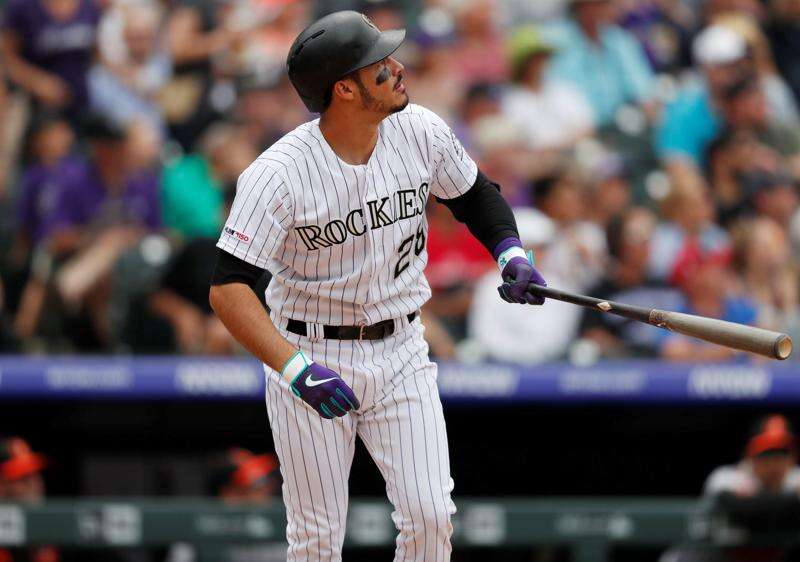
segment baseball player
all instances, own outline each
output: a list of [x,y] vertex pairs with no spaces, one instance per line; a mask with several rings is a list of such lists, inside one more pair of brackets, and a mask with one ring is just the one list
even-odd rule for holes
[[[384,476],[397,530],[395,561],[441,561],[450,560],[453,504],[446,431],[436,383],[436,365],[430,361],[418,310],[431,295],[425,276],[427,228],[425,208],[430,193],[453,212],[496,258],[504,279],[499,295],[508,302],[538,304],[543,301],[528,291],[529,283],[545,284],[520,243],[513,215],[496,186],[479,171],[446,124],[428,109],[409,104],[402,64],[392,57],[406,35],[404,30],[380,31],[366,16],[350,10],[331,14],[310,25],[294,41],[287,59],[288,77],[308,109],[321,117],[299,126],[270,147],[240,175],[232,208],[218,243],[219,253],[210,291],[211,306],[233,335],[265,365],[267,410],[281,467],[287,519],[288,560],[340,561],[348,501],[348,476],[358,435]],[[266,268],[274,275],[265,297],[270,310],[267,314],[251,288]]]

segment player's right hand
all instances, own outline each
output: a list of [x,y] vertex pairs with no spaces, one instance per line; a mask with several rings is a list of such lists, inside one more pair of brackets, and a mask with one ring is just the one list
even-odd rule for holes
[[329,419],[346,415],[349,411],[358,409],[360,405],[352,390],[337,373],[312,361],[291,381],[290,386],[293,393],[307,403],[324,418]]
[[523,304],[540,305],[544,303],[545,298],[532,294],[527,290],[530,283],[543,286],[547,286],[543,277],[533,265],[532,253],[528,250],[526,258],[512,257],[502,271],[503,285],[497,288],[501,298],[507,302]]

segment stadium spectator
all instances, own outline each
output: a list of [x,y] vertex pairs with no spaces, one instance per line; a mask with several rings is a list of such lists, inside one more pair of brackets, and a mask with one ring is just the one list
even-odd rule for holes
[[10,90],[7,84],[7,72],[4,65],[0,62],[0,119],[4,126],[0,130],[0,210],[9,199],[11,181],[17,169],[17,165],[22,147],[22,142],[29,113],[24,94],[20,94]]
[[2,34],[2,52],[9,78],[32,97],[40,105],[51,109],[66,110],[73,119],[78,118],[78,111],[85,107],[88,99],[87,76],[94,53],[97,26],[101,15],[101,10],[98,0],[10,0],[5,7]]
[[748,47],[752,66],[752,73],[756,78],[768,102],[769,108],[769,118],[772,123],[786,126],[797,127],[800,123],[800,114],[797,103],[790,87],[777,70],[769,42],[763,30],[752,17],[740,14],[731,13],[718,16],[714,19],[714,23],[732,30],[744,38]]
[[163,138],[167,135],[166,125],[158,99],[159,94],[171,76],[171,64],[160,34],[163,14],[157,5],[139,2],[132,4],[124,4],[116,8],[117,14],[106,14],[104,18],[114,17],[119,18],[120,33],[115,39],[125,46],[119,60],[112,63],[107,61],[93,66],[89,73],[88,81],[91,106],[94,111],[124,127],[132,125],[134,121],[143,121]]
[[655,0],[622,0],[617,3],[619,25],[636,37],[643,47],[652,68],[657,72],[676,72],[689,65],[688,50],[690,35],[696,24],[694,12],[683,2]]
[[[731,270],[722,259],[707,258],[695,263],[684,272],[681,286],[686,298],[684,305],[676,310],[681,312],[745,324],[754,324],[757,316],[756,304],[748,297],[742,295]],[[676,333],[661,330],[659,343],[660,357],[668,361],[691,362],[716,362],[729,360],[741,354],[731,348],[712,344]]]
[[528,195],[525,191],[524,187],[528,179],[548,174],[560,161],[560,154],[555,151],[533,151],[528,148],[522,128],[519,123],[502,114],[485,116],[475,121],[471,128],[474,156],[485,174],[500,185],[508,201],[513,205],[529,204]]
[[0,439],[0,499],[30,503],[39,503],[44,497],[44,483],[41,473],[46,465],[46,460],[43,455],[33,452],[28,443],[18,437]]
[[533,183],[533,197],[536,207],[556,223],[557,237],[548,250],[547,269],[551,275],[567,281],[568,285],[578,291],[586,290],[600,280],[606,267],[607,251],[604,232],[600,226],[587,220],[588,215],[587,206],[589,202],[586,196],[586,186],[578,175],[561,170],[556,174]]
[[24,284],[14,322],[14,330],[22,340],[26,340],[34,334],[46,295],[44,279],[47,275],[44,271],[47,252],[45,245],[48,225],[55,210],[58,197],[65,183],[73,177],[82,164],[80,157],[72,152],[74,135],[66,119],[49,112],[35,114],[29,128],[27,158],[30,164],[23,172],[17,187],[17,227],[8,257],[9,267],[14,270],[19,284]]
[[263,79],[256,77],[241,77],[238,82],[236,105],[232,117],[252,145],[260,152],[290,131],[306,117],[307,111],[293,91],[290,83],[284,75],[275,80]]
[[510,26],[524,22],[533,22],[540,25],[552,24],[557,25],[566,17],[569,0],[539,0],[535,2],[531,2],[526,0],[502,0],[499,3],[503,11],[504,16],[504,22]]
[[733,233],[734,246],[733,263],[743,285],[744,293],[750,296],[757,306],[757,314],[756,325],[771,330],[783,332],[795,336],[800,332],[800,314],[798,290],[800,283],[797,269],[791,258],[791,253],[786,229],[774,221],[764,217],[756,217],[737,225]]
[[776,65],[782,75],[792,90],[796,100],[800,103],[800,3],[795,0],[772,0],[771,5],[771,11],[772,19],[767,30]]
[[786,158],[798,157],[800,153],[800,129],[788,122],[771,119],[768,104],[764,90],[754,78],[747,77],[726,88],[721,99],[721,114],[727,129],[733,133],[748,133],[754,136],[763,144],[771,148]]
[[[582,159],[576,157],[576,164],[586,184],[586,196],[588,200],[586,211],[586,219],[604,229],[631,204],[631,189],[627,164],[621,154],[610,151],[601,145],[593,144],[586,152]],[[590,143],[586,142],[581,145],[585,147]]]
[[557,53],[550,68],[551,75],[575,85],[592,107],[595,124],[600,128],[612,124],[619,109],[626,104],[636,104],[651,114],[655,111],[653,74],[642,47],[633,36],[613,23],[613,9],[611,0],[571,0],[570,5],[571,22],[560,39]]
[[661,203],[660,210],[665,220],[657,225],[651,244],[649,274],[654,278],[675,286],[681,286],[688,272],[700,262],[723,259],[729,254],[730,246],[728,234],[714,222],[715,212],[708,188],[703,178],[694,169],[686,167],[679,175],[676,174],[669,193]]
[[232,448],[212,462],[207,484],[207,491],[209,495],[216,497],[231,505],[252,503],[263,504],[273,500],[280,492],[280,485],[281,481],[278,466],[278,460],[274,454],[261,454],[257,455],[244,448]]
[[727,533],[730,538],[717,547],[685,545],[673,548],[662,555],[658,562],[784,562],[797,559],[797,551],[791,547],[797,529],[798,495],[800,491],[800,469],[797,465],[797,445],[795,435],[787,418],[780,414],[770,414],[758,420],[749,434],[741,459],[735,464],[719,466],[708,475],[703,486],[703,496],[722,528],[717,530],[717,534]]
[[[491,299],[497,288],[497,275],[495,271],[489,271],[477,283],[469,318],[469,333],[471,340],[478,343],[485,356],[497,360],[531,364],[545,362],[563,358],[576,335],[581,313],[575,308],[555,300],[548,300],[536,313],[541,321],[531,325],[529,316],[522,311],[511,311],[497,304],[496,299]],[[558,260],[553,260],[551,252],[557,240],[558,232],[556,223],[546,215],[534,209],[518,208],[515,213],[521,239],[524,246],[532,249],[539,269],[548,273],[551,284],[567,290],[576,290],[572,280],[561,276],[559,271],[550,268],[560,266]]]
[[700,84],[691,84],[683,88],[674,100],[665,107],[655,133],[655,145],[660,157],[668,163],[675,161],[688,161],[700,166],[704,164],[704,151],[720,133],[722,127],[716,108],[725,89],[742,78],[749,70],[746,41],[734,31],[721,26],[710,26],[698,35],[693,44],[693,58],[702,70],[704,81]]
[[[27,442],[17,436],[8,438],[0,438],[0,502],[35,504],[43,502],[45,494],[45,485],[41,474],[47,463],[44,456],[33,451]],[[62,559],[61,554],[57,549],[47,546],[28,546],[23,547],[6,548],[0,547],[0,562],[58,562]]]
[[788,230],[800,204],[797,189],[797,181],[786,173],[776,172],[756,171],[744,177],[746,192],[750,193],[751,200],[750,204],[758,216],[770,219],[783,229]]
[[38,245],[43,239],[49,216],[53,213],[60,184],[63,179],[76,164],[76,157],[72,152],[74,135],[67,121],[58,115],[49,113],[41,113],[36,115],[29,128],[29,156],[31,164],[24,172],[17,187],[19,204],[19,224],[17,244],[29,249]]
[[765,22],[767,11],[764,3],[757,0],[706,0],[695,8],[701,10],[700,14],[706,22],[714,21],[718,17],[732,14],[746,17],[761,24]]
[[[428,241],[427,245],[428,261],[425,272],[434,297],[425,305],[426,316],[457,339],[462,339],[466,331],[467,316],[471,302],[475,282],[487,271],[496,267],[493,261],[484,248],[469,232],[465,225],[456,221],[445,206],[431,201],[427,206],[428,228]],[[442,349],[451,347],[442,334],[442,345],[438,346],[441,355]]]
[[[782,171],[782,158],[778,153],[763,144],[751,133],[725,133],[713,143],[708,152],[708,176],[712,194],[717,210],[720,224],[727,226],[739,216],[755,213],[754,205],[756,192],[761,186],[774,184],[774,179],[786,174]],[[790,205],[788,211],[795,206]]]
[[452,127],[465,148],[470,151],[474,150],[473,131],[475,123],[485,117],[495,116],[501,113],[501,87],[495,83],[477,82],[468,87],[461,97],[457,110],[457,118]]
[[456,36],[455,50],[459,53],[453,62],[461,79],[466,84],[477,82],[498,82],[506,79],[508,74],[503,42],[495,0],[466,0],[454,4]]
[[167,17],[166,38],[174,72],[173,78],[163,91],[164,110],[170,129],[171,136],[186,150],[190,150],[205,127],[219,118],[220,114],[212,102],[213,78],[213,60],[224,56],[231,49],[242,43],[252,29],[247,25],[234,25],[236,17],[222,22],[221,4],[213,1],[177,0],[170,3],[171,8]]
[[[269,504],[280,494],[281,479],[278,467],[278,460],[274,454],[255,454],[243,448],[233,448],[211,461],[207,484],[207,494],[229,505],[250,505],[257,506]],[[180,543],[172,545],[164,562],[197,562],[205,560],[214,560],[218,562],[279,562],[286,559],[286,544],[261,544],[204,546],[201,552],[193,545]]]
[[655,146],[660,157],[668,164],[685,161],[704,167],[706,150],[722,132],[726,125],[726,100],[733,98],[748,102],[727,104],[730,113],[734,108],[746,108],[749,120],[755,119],[755,95],[748,98],[738,96],[741,88],[745,88],[749,80],[755,80],[763,98],[760,102],[764,107],[758,119],[762,120],[769,119],[771,124],[785,126],[786,115],[793,115],[790,122],[796,122],[796,109],[793,104],[787,109],[787,97],[781,88],[774,88],[775,81],[768,77],[760,76],[754,63],[753,54],[742,34],[722,24],[715,24],[703,30],[693,42],[693,56],[702,71],[702,82],[686,85],[665,109],[655,132]]
[[[476,344],[482,355],[489,359],[524,364],[533,364],[560,359],[565,355],[577,332],[581,314],[578,308],[554,299],[547,300],[536,312],[537,321],[531,322],[530,311],[511,309],[497,299],[497,288],[501,283],[499,272],[495,268],[485,274],[476,284],[469,315],[468,334],[471,341]],[[550,248],[558,235],[556,224],[544,214],[534,209],[519,208],[514,211],[522,245],[533,250],[538,269],[548,276],[548,284],[567,290],[575,289],[569,280],[548,269]]]
[[789,556],[787,546],[794,541],[776,539],[776,535],[782,532],[792,535],[796,532],[797,497],[800,492],[800,469],[797,465],[797,446],[795,434],[787,418],[779,414],[771,414],[757,421],[748,438],[742,459],[737,464],[720,466],[711,472],[703,485],[703,495],[714,503],[716,509],[737,521],[736,526],[746,530],[756,540],[765,533],[773,538],[765,544],[746,545],[724,549],[725,559],[734,561],[757,560],[767,562],[796,559],[796,550]]
[[451,29],[446,27],[442,32],[436,33],[420,34],[415,43],[416,50],[410,70],[412,77],[411,87],[415,88],[414,102],[431,109],[448,122],[453,121],[465,84],[454,63],[459,57],[454,48],[455,38]]
[[750,497],[762,493],[777,493],[796,494],[800,493],[800,469],[797,465],[797,446],[794,433],[787,419],[781,414],[773,414],[765,417],[757,422],[747,441],[743,457],[737,464],[720,466],[712,471],[703,485],[703,492],[706,496],[728,493],[741,497]]
[[181,353],[211,355],[231,355],[237,348],[235,341],[218,318],[213,313],[209,305],[207,296],[211,277],[217,255],[216,238],[194,238],[178,250],[162,275],[159,287],[149,297],[149,307],[157,315],[163,318],[168,322],[174,344],[173,348]]
[[234,192],[237,177],[257,156],[256,150],[239,127],[221,122],[210,126],[197,143],[198,152],[181,156],[177,161],[167,164],[163,170],[161,198],[165,226],[185,238],[204,237],[218,237],[226,215],[225,208],[226,194]]
[[[634,207],[625,211],[623,215],[611,221],[606,231],[609,251],[611,259],[604,278],[588,293],[598,298],[651,308],[674,310],[683,302],[678,291],[669,288],[663,282],[649,278],[648,269],[651,243],[657,220],[653,213],[641,207]],[[601,355],[607,357],[643,356],[650,357],[656,356],[660,330],[622,317],[589,310],[584,312],[580,331],[582,337],[590,340],[596,344]]]
[[[244,2],[228,3],[222,10],[221,25],[234,31],[238,36],[215,64],[215,71],[230,77],[246,75],[256,77],[261,80],[274,81],[283,75],[287,56],[293,40],[308,23],[312,3],[300,0],[282,0],[271,2]],[[394,22],[383,29],[403,27],[399,15]],[[397,11],[385,6],[381,11],[391,16]]]
[[[54,260],[58,270],[52,274],[52,266],[44,265],[35,268],[29,283],[42,288],[52,281],[57,294],[67,310],[73,313],[86,310],[91,323],[89,345],[101,345],[108,340],[109,328],[106,312],[110,288],[110,273],[119,256],[139,242],[144,234],[160,227],[161,223],[157,178],[148,171],[132,169],[125,165],[127,152],[126,132],[107,121],[97,117],[87,120],[83,130],[89,146],[89,159],[78,163],[61,177],[52,213],[47,216],[43,227],[44,261]],[[20,338],[30,337],[36,329],[44,300],[38,299],[38,306],[17,312],[17,324]]]
[[569,84],[546,76],[546,70],[554,49],[542,39],[536,27],[524,27],[515,31],[508,46],[513,85],[509,89],[503,99],[503,113],[522,128],[529,148],[533,150],[558,150],[570,148],[580,139],[591,134],[594,126],[592,110],[582,93]]

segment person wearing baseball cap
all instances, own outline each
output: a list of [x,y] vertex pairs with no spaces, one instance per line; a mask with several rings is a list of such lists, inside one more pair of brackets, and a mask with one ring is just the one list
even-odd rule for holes
[[711,506],[715,514],[741,533],[745,539],[711,550],[706,547],[694,554],[717,554],[712,558],[685,558],[689,560],[722,560],[734,562],[782,562],[796,559],[794,546],[800,523],[800,469],[797,465],[797,447],[795,434],[788,419],[780,414],[769,414],[758,420],[748,435],[741,460],[737,464],[717,467],[707,478],[703,490],[704,502]]
[[44,484],[41,473],[48,463],[44,456],[33,451],[25,440],[18,437],[11,437],[0,440],[0,500],[31,502],[37,502],[42,500],[44,496]]
[[752,58],[745,39],[742,35],[722,25],[714,24],[707,27],[698,34],[692,45],[692,54],[695,62],[702,72],[703,83],[684,88],[671,103],[667,105],[656,132],[656,149],[659,156],[668,163],[687,160],[698,165],[704,164],[706,150],[725,127],[724,119],[719,115],[725,91],[753,71]]
[[[227,505],[238,506],[249,505],[253,506],[264,505],[279,496],[281,480],[278,467],[278,458],[273,454],[256,454],[244,448],[236,447],[228,450],[212,459],[209,465],[209,471],[206,482],[206,490],[209,495],[217,498]],[[237,562],[257,560],[261,562],[285,562],[287,545],[282,543],[254,543],[243,544],[222,544],[211,547],[204,546],[202,552],[197,545],[185,543],[176,543],[170,546],[165,557],[165,562],[197,562],[201,560],[214,560],[218,562]]]
[[704,486],[704,495],[711,496],[728,492],[740,497],[749,497],[764,493],[781,494],[800,494],[800,469],[797,465],[797,446],[795,434],[787,418],[780,414],[772,414],[758,420],[750,433],[746,443],[742,460],[736,465],[722,466],[714,470],[708,478]]
[[280,478],[278,470],[278,461],[275,455],[267,454],[255,454],[248,450],[241,448],[232,448],[214,463],[207,484],[209,493],[230,504],[253,503],[260,503],[268,501],[278,494],[280,483]]
[[[27,503],[38,503],[44,500],[45,489],[42,471],[47,467],[47,459],[41,454],[33,451],[27,442],[19,437],[0,438],[0,502]],[[57,548],[50,546],[22,546],[11,548],[0,548],[0,562],[62,562],[61,552]]]
[[524,26],[515,31],[508,43],[508,55],[514,84],[503,98],[503,113],[522,128],[528,148],[532,150],[558,150],[573,146],[576,141],[592,132],[594,126],[592,109],[581,91],[568,82],[547,77],[547,71],[551,59],[556,51],[535,26]]

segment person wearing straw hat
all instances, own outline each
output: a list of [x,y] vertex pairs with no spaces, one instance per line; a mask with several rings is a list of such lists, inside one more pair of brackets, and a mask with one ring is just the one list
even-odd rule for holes
[[591,107],[582,93],[569,83],[547,77],[546,72],[555,51],[554,47],[543,39],[538,29],[533,26],[525,26],[515,31],[508,44],[508,53],[513,83],[503,100],[503,112],[523,129],[529,148],[534,150],[551,149],[560,149],[571,146],[579,139],[592,133],[594,127]]

